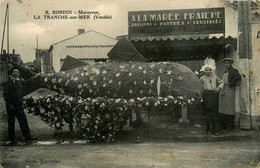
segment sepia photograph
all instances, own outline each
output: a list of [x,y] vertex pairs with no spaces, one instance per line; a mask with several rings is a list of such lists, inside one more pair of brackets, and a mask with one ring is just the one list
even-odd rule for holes
[[0,66],[0,168],[260,168],[260,75],[260,4],[260,0],[66,0],[0,0],[0,35],[1,43]]

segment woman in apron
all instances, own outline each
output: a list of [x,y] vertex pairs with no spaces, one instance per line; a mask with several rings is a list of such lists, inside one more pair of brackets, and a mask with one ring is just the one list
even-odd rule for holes
[[226,58],[222,60],[224,62],[225,66],[226,69],[222,78],[224,82],[224,88],[220,91],[219,98],[219,119],[220,129],[225,129],[223,130],[230,129],[234,129],[235,125],[235,87],[237,86],[241,79],[241,75],[239,74],[238,70],[232,67],[232,65],[234,62],[234,60],[230,58]]

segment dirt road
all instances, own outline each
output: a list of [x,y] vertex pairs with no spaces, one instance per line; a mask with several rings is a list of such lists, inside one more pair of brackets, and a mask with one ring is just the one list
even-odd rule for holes
[[254,141],[240,142],[238,141],[229,141],[225,142],[192,143],[177,143],[179,142],[161,143],[150,142],[144,143],[130,143],[99,144],[95,145],[93,144],[81,145],[74,144],[60,145],[38,146],[10,147],[1,147],[3,168],[26,168],[24,167],[33,168],[57,167],[60,168],[81,168],[85,167],[96,168],[109,167],[120,168],[125,167],[130,168],[143,167],[141,168],[161,167],[170,168],[168,167],[199,168],[235,168],[239,167],[243,168],[247,167],[256,167],[260,162],[260,141]]

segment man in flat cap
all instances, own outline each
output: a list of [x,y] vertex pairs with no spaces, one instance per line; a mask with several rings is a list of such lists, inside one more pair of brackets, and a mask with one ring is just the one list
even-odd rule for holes
[[30,141],[37,140],[37,138],[36,137],[32,137],[30,131],[25,113],[24,112],[23,106],[24,86],[27,85],[34,84],[35,82],[34,78],[39,77],[39,73],[30,79],[26,80],[21,79],[20,76],[19,70],[15,68],[12,68],[9,72],[10,75],[8,80],[2,83],[3,87],[3,96],[6,103],[6,109],[8,116],[8,134],[9,140],[12,142],[8,145],[15,145],[19,143],[15,140],[15,118],[18,120],[23,137],[24,135],[25,141]]
[[220,129],[226,130],[228,129],[229,130],[234,129],[235,125],[235,87],[238,86],[238,85],[241,80],[241,76],[238,70],[232,67],[234,60],[230,58],[225,58],[221,61],[224,63],[226,69],[222,78],[224,82],[224,88],[220,91],[219,98],[219,119]]

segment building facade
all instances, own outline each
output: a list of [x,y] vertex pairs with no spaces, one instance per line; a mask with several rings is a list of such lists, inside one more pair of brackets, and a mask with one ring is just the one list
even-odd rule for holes
[[90,31],[85,32],[84,28],[78,30],[78,35],[72,37],[56,43],[51,45],[50,49],[51,53],[51,57],[53,58],[53,66],[55,70],[56,71],[60,71],[60,69],[67,55],[81,60],[89,64],[93,64],[94,62],[101,61],[106,61],[107,58],[108,60],[107,54],[117,42],[117,40],[113,38],[98,32],[90,30]]
[[[221,60],[226,57],[230,57],[235,61],[233,65],[239,71],[242,76],[242,80],[240,84],[236,89],[236,123],[240,128],[249,129],[251,128],[260,129],[260,99],[259,78],[257,74],[259,71],[260,54],[259,43],[260,38],[259,29],[259,18],[257,12],[259,8],[259,2],[243,1],[220,1],[213,8],[180,10],[156,11],[143,11],[129,12],[129,32],[128,37],[131,42],[143,56],[151,61],[172,61],[181,63],[189,67],[194,71],[199,71],[206,57],[213,57],[216,61],[216,75],[222,78],[225,68]],[[218,26],[217,23],[224,21],[224,30],[221,26],[216,29],[209,26],[201,27],[194,31],[188,27],[170,29],[170,31],[163,27],[170,24],[165,22],[169,20],[171,25],[184,25],[190,23],[184,19],[189,17],[193,20],[193,24],[199,23],[204,24],[209,21],[196,22],[196,18],[203,20],[202,15],[205,20],[212,19],[213,25]],[[219,21],[213,21],[218,17]],[[156,18],[161,22],[155,22]],[[158,24],[163,25],[159,28]],[[150,16],[151,22],[147,16]],[[174,29],[176,32],[170,32]],[[142,29],[143,26],[147,28]]]
[[36,49],[35,52],[36,57],[34,61],[34,68],[35,72],[40,72],[44,74],[44,73],[48,73],[52,71],[52,67],[53,61],[49,50],[47,49]]

